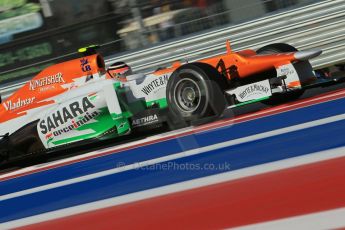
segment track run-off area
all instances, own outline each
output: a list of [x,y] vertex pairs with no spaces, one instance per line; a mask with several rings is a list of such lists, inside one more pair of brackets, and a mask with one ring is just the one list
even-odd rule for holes
[[232,118],[228,118],[207,124],[152,136],[147,138],[48,163],[37,165],[0,175],[0,228],[51,229],[65,227],[72,227],[76,229],[95,228],[150,228],[154,227],[169,228],[227,228],[232,227],[247,228],[254,227],[263,229],[283,227],[290,229],[300,225],[306,228],[339,228],[345,226],[345,140],[344,136],[345,124],[345,90],[341,89]]

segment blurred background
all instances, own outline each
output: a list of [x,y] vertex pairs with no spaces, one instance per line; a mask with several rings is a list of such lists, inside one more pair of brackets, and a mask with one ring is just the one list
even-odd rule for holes
[[318,2],[318,0],[180,0],[83,0],[0,0],[0,84],[32,76],[45,67],[65,59],[74,58],[76,49],[93,44],[103,44],[102,55],[110,55],[138,50],[166,42],[170,42],[184,37],[214,29],[234,25],[272,14]]

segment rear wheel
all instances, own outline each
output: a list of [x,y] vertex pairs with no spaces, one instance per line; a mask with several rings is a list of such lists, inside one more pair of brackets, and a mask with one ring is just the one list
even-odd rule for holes
[[219,117],[223,112],[226,106],[226,103],[224,95],[221,89],[223,80],[221,75],[210,65],[202,63],[192,63],[183,66],[176,70],[169,79],[167,87],[167,98],[170,114],[172,115],[172,119],[179,119],[188,122],[197,120],[211,115]]
[[271,44],[263,47],[257,50],[257,53],[260,54],[271,54],[275,53],[290,52],[294,52],[298,51],[298,49],[288,44],[284,43],[274,43],[276,44]]
[[[304,89],[301,89],[294,91],[283,94],[279,94],[273,95],[270,99],[263,101],[261,102],[269,105],[273,105],[290,101],[295,100],[301,97],[305,91]],[[295,52],[299,50],[289,44],[281,43],[277,43],[275,44],[271,44],[263,47],[257,50],[258,55],[259,54],[272,54],[286,52]],[[307,72],[311,74],[312,74],[313,69],[309,61],[301,61],[303,62],[294,63],[293,65],[299,75],[307,74],[305,73]]]

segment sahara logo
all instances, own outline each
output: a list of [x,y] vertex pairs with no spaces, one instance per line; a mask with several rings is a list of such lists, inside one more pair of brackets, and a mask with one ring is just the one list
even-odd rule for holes
[[65,81],[63,78],[63,74],[61,73],[57,73],[57,74],[49,76],[36,80],[31,80],[29,83],[29,89],[32,91],[39,87],[49,86],[50,85],[60,83],[65,83]]
[[[45,135],[65,124],[69,121],[71,121],[79,116],[80,116],[89,111],[89,109],[95,108],[95,105],[92,104],[88,97],[84,97],[81,101],[76,101],[64,107],[48,116],[47,118],[41,121],[39,125],[40,131],[41,133]],[[89,115],[85,115],[86,118]]]
[[47,141],[47,143],[51,142],[55,136],[56,137],[62,135],[63,133],[67,133],[80,127],[86,124],[93,119],[101,114],[100,112],[96,111],[95,111],[91,113],[86,112],[86,115],[82,116],[72,120],[72,124],[64,128],[59,129],[55,131],[49,133],[45,136]]
[[160,76],[160,77],[152,81],[143,87],[141,91],[147,95],[148,95],[156,89],[166,85],[168,81],[168,75],[163,75],[165,76]]
[[6,102],[3,104],[6,110],[9,111],[10,111],[21,108],[22,107],[29,105],[33,103],[35,99],[35,97],[30,98],[24,99],[18,98],[16,102],[10,101]]

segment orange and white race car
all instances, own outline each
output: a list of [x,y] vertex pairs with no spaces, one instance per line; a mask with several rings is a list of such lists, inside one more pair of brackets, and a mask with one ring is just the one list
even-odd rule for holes
[[126,77],[125,81],[120,81],[107,73],[103,57],[94,51],[92,47],[85,48],[84,57],[54,65],[45,69],[10,97],[0,104],[0,162],[7,162],[24,156],[74,144],[78,145],[86,142],[113,138],[158,127],[167,122],[183,121],[188,124],[193,121],[210,116],[217,117],[221,116],[225,108],[234,107],[258,101],[269,100],[277,95],[286,95],[286,97],[296,97],[302,94],[305,87],[319,82],[308,60],[321,54],[320,50],[299,51],[288,44],[271,44],[256,51],[252,50],[233,51],[227,41],[225,54],[189,63],[176,62],[170,67],[147,74],[133,74]]

